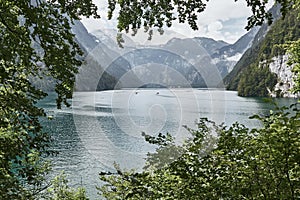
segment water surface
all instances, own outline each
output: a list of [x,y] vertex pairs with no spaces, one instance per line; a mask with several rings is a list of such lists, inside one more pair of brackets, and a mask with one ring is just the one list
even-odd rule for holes
[[[78,92],[74,94],[71,108],[56,109],[55,102],[55,94],[50,94],[40,105],[45,108],[47,113],[54,116],[53,120],[44,122],[45,128],[54,138],[51,148],[59,152],[58,156],[52,157],[54,173],[64,170],[68,175],[73,186],[85,186],[91,199],[97,199],[95,186],[100,184],[98,177],[98,172],[113,170],[114,161],[124,168],[129,169],[134,168],[138,170],[142,168],[146,152],[154,150],[154,146],[146,143],[141,135],[142,131],[152,135],[169,132],[180,142],[188,136],[187,131],[181,126],[186,125],[195,129],[195,121],[201,117],[206,117],[220,123],[230,125],[237,121],[251,127],[259,126],[258,121],[248,119],[252,114],[267,114],[272,107],[261,98],[246,98],[238,97],[236,92],[216,90],[192,89],[130,89],[122,90],[95,92]],[[276,99],[280,105],[289,105],[297,101],[293,99]]]

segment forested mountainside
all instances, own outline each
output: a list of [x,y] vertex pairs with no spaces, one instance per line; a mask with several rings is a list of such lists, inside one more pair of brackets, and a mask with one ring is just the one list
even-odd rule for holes
[[[114,89],[115,85],[116,85],[117,81],[113,76],[108,73],[104,71],[99,62],[96,61],[94,57],[88,56],[91,51],[99,44],[98,38],[88,32],[84,26],[80,21],[75,20],[71,30],[75,34],[75,38],[84,53],[83,61],[83,65],[80,67],[79,72],[90,70],[90,73],[86,74],[86,77],[81,76],[77,76],[78,80],[75,82],[79,82],[76,85],[75,90],[80,91],[86,91],[91,90],[89,91],[101,90]],[[30,81],[36,86],[46,91],[54,91],[55,81],[53,78],[45,78],[41,79],[37,77],[32,77]],[[101,74],[101,82],[99,82],[99,77],[94,77]]]
[[230,73],[225,77],[224,82],[229,90],[238,90],[238,94],[241,96],[270,96],[268,95],[277,96],[291,96],[289,90],[292,85],[292,77],[290,68],[287,68],[286,52],[283,46],[286,42],[297,40],[300,36],[300,21],[297,17],[298,13],[297,11],[290,11],[283,19],[279,15],[280,7],[277,5],[271,9],[275,21],[269,28],[265,23],[260,29],[254,39],[252,47],[248,49],[239,61],[235,66],[231,73]]
[[104,70],[96,59],[92,56],[87,55],[83,64],[80,68],[79,71],[78,75],[76,77],[76,83],[75,90],[78,91],[95,91],[110,90],[117,89],[116,86],[118,82],[118,80],[113,76],[108,73]]

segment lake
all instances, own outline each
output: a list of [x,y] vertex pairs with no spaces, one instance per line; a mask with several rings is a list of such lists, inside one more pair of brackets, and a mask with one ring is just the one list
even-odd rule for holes
[[[101,184],[98,175],[100,171],[113,171],[113,166],[116,161],[124,169],[133,169],[141,170],[146,153],[155,149],[153,145],[147,144],[142,137],[142,132],[155,136],[159,133],[169,133],[175,137],[178,144],[188,137],[188,132],[181,126],[185,125],[195,129],[195,121],[201,117],[206,117],[220,123],[224,123],[228,126],[237,121],[251,127],[259,126],[258,121],[250,120],[249,116],[256,114],[267,114],[272,107],[261,98],[244,98],[237,96],[237,92],[218,90],[196,89],[129,89],[97,92],[75,92],[71,108],[56,109],[55,94],[51,94],[39,104],[46,110],[47,114],[54,117],[52,121],[43,120],[44,128],[54,138],[50,148],[59,152],[57,156],[52,156],[54,175],[63,169],[70,179],[70,185],[75,186],[85,186],[91,199],[96,199],[97,193],[95,186]],[[279,105],[289,105],[297,101],[294,99],[276,99]]]

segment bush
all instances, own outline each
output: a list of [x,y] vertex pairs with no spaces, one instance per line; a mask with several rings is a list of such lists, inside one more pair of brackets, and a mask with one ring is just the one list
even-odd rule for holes
[[177,159],[168,164],[161,165],[160,159],[156,159],[160,164],[154,163],[154,157],[159,157],[158,152],[174,144],[168,140],[167,144],[161,141],[170,137],[161,137],[151,141],[159,146],[154,154],[147,155],[154,167],[149,167],[139,174],[133,171],[123,172],[118,168],[117,173],[102,173],[100,179],[107,183],[99,189],[104,197],[108,199],[297,199],[300,194],[300,169],[299,165],[300,155],[300,115],[296,105],[292,105],[290,109],[278,107],[276,112],[272,112],[267,116],[252,116],[261,122],[262,127],[254,129],[249,129],[243,125],[236,123],[229,127],[219,126],[206,119],[200,119],[197,130],[188,129],[192,137],[183,145],[178,147],[181,153]]

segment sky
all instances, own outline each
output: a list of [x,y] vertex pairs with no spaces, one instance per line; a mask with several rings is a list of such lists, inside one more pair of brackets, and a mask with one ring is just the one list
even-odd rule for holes
[[[154,36],[151,43],[163,43],[173,37],[181,38],[188,37],[207,37],[212,38],[216,40],[222,40],[229,43],[233,43],[246,33],[245,27],[247,24],[247,19],[251,14],[251,10],[246,5],[246,0],[240,0],[236,2],[233,0],[211,0],[207,3],[207,7],[204,12],[199,14],[197,23],[200,30],[194,31],[186,24],[180,24],[176,21],[173,22],[173,27],[165,29],[165,34],[161,37],[157,32]],[[115,16],[113,20],[107,20],[107,5],[106,0],[95,0],[95,3],[98,7],[101,17],[101,19],[96,20],[92,19],[88,19],[84,18],[82,21],[85,26],[91,33],[97,30],[108,31],[116,28],[116,24],[117,24]],[[142,29],[137,36],[133,37],[129,36],[133,41],[140,43],[147,43],[147,35],[144,34]]]

